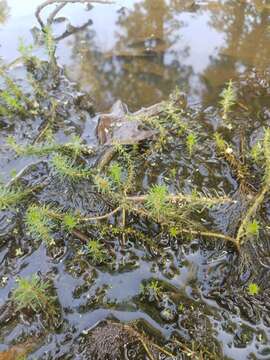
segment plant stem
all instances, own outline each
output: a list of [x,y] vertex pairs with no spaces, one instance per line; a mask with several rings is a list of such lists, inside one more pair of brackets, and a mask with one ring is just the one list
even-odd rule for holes
[[246,228],[251,219],[255,215],[262,204],[264,200],[265,196],[270,189],[270,188],[269,184],[265,184],[262,188],[261,190],[255,198],[253,203],[250,207],[242,220],[237,233],[236,240],[237,247],[240,248],[242,242],[242,238],[245,236],[246,232]]

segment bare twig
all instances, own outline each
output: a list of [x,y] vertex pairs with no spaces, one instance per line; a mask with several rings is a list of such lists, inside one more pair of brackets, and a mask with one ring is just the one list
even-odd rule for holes
[[61,12],[61,9],[65,7],[66,3],[62,3],[58,5],[50,15],[48,18],[47,23],[47,24],[51,25],[55,17],[60,10]]
[[[62,7],[68,3],[94,3],[105,4],[109,4],[113,3],[111,1],[103,0],[47,0],[42,3],[42,4],[38,6],[36,10],[35,15],[42,29],[46,26],[45,25],[40,15],[41,11],[46,7],[53,4],[61,4],[61,9],[59,5],[54,12],[57,10],[58,10],[56,13],[61,10]],[[48,18],[51,19],[51,16]]]

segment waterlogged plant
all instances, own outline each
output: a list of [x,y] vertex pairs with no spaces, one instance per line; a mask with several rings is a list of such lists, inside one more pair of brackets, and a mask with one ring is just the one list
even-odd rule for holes
[[222,110],[222,116],[225,121],[228,120],[229,113],[231,112],[232,108],[235,104],[237,100],[237,97],[235,88],[233,83],[231,79],[227,84],[227,87],[223,89],[223,90],[220,95],[221,99],[220,101],[220,105]]
[[260,225],[258,221],[257,220],[253,220],[253,221],[248,223],[246,227],[246,232],[247,236],[254,236],[258,237],[260,228]]
[[250,283],[248,286],[248,294],[252,296],[258,295],[260,290],[259,286],[255,283]]
[[159,221],[163,218],[167,218],[169,214],[171,211],[171,204],[168,199],[168,195],[169,195],[167,187],[164,185],[153,185],[151,189],[150,189],[146,198],[146,201],[145,205],[146,207],[149,211],[151,215]]
[[41,312],[52,315],[52,310],[54,310],[54,302],[55,298],[49,294],[50,288],[50,282],[41,280],[37,274],[35,274],[30,278],[17,278],[17,288],[13,290],[12,295],[12,299],[16,307],[16,310],[19,311],[29,309],[35,313],[39,313]]
[[109,169],[109,176],[112,180],[114,184],[118,187],[120,187],[122,182],[122,175],[123,171],[121,165],[117,163],[115,163],[111,165]]
[[54,56],[56,48],[56,46],[53,35],[52,30],[53,29],[49,26],[45,26],[43,30],[44,36],[44,40],[46,48],[47,53],[50,59],[52,59]]
[[33,48],[34,48],[32,44],[28,45],[26,45],[23,39],[24,38],[19,38],[18,50],[22,56],[23,59],[26,64],[32,57]]
[[262,161],[263,155],[263,147],[261,142],[257,142],[252,148],[251,151],[251,156],[254,162],[258,164],[259,163]]
[[107,259],[107,252],[105,246],[97,240],[90,240],[87,244],[87,253],[88,255],[91,259],[94,264],[100,264],[104,263]]
[[68,213],[63,216],[63,220],[62,222],[64,227],[67,231],[71,232],[75,229],[78,224],[78,218],[73,215],[73,214]]
[[13,207],[17,205],[28,196],[31,192],[31,190],[19,190],[21,189],[15,190],[5,187],[6,186],[0,184],[0,210],[5,210],[5,209]]
[[159,299],[162,293],[162,287],[159,282],[160,281],[155,280],[151,280],[150,282],[145,285],[141,284],[140,287],[140,294],[142,299],[146,298],[151,302]]
[[88,154],[88,155],[92,153],[92,148],[82,143],[82,140],[77,136],[73,136],[69,142],[62,144],[57,143],[54,139],[50,131],[43,135],[46,135],[46,141],[41,144],[34,144],[22,145],[18,144],[15,138],[11,136],[7,137],[6,142],[9,147],[19,156],[45,156],[54,153],[69,154],[75,158],[83,154]]
[[27,210],[25,218],[25,223],[28,231],[31,236],[35,239],[45,241],[49,245],[54,245],[55,243],[52,235],[55,225],[50,216],[51,210],[47,205],[40,206],[36,205],[31,205]]
[[89,178],[91,174],[89,169],[85,168],[81,165],[77,166],[73,164],[75,163],[68,157],[64,155],[60,154],[56,154],[51,158],[51,163],[56,172],[60,177],[73,179],[74,180],[81,178]]
[[195,147],[197,143],[197,139],[196,134],[193,133],[189,133],[186,139],[186,144],[190,157],[193,154],[194,150]]

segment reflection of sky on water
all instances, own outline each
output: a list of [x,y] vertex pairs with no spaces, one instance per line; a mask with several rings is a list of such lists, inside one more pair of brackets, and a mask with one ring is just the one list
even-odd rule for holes
[[[67,72],[72,79],[79,81],[82,87],[93,92],[94,97],[105,106],[109,106],[116,98],[121,98],[134,108],[158,101],[168,95],[176,85],[189,92],[193,100],[212,98],[212,94],[217,94],[224,82],[236,77],[248,67],[259,65],[264,69],[267,56],[270,52],[270,46],[267,42],[266,27],[264,17],[269,15],[269,11],[264,6],[264,0],[244,4],[238,1],[212,2],[198,2],[197,8],[183,7],[183,2],[171,0],[158,0],[154,2],[147,0],[123,0],[111,5],[95,5],[91,11],[86,11],[83,4],[67,5],[59,15],[69,18],[72,26],[82,26],[90,17],[94,23],[86,29],[59,42],[57,53],[60,63],[66,66]],[[8,0],[10,15],[4,24],[0,24],[0,56],[11,62],[17,55],[18,38],[22,36],[28,44],[33,39],[30,30],[34,26],[38,26],[33,13],[40,0],[23,1],[18,0]],[[146,43],[140,36],[138,45],[135,38],[141,34],[150,34],[153,27],[153,36],[161,34],[166,45],[163,49],[153,48],[154,56],[145,56]],[[54,32],[58,34],[64,30],[66,23],[54,25]],[[52,5],[41,12],[44,18],[53,9]],[[252,53],[256,51],[259,55],[255,57]]]

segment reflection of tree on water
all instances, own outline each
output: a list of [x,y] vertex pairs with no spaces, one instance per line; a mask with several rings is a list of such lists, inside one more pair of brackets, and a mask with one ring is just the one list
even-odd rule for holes
[[[120,98],[134,108],[140,105],[147,105],[158,101],[169,94],[175,86],[184,83],[188,86],[188,81],[193,72],[191,67],[186,66],[181,63],[181,59],[188,56],[188,48],[173,48],[173,44],[179,39],[179,30],[183,24],[177,19],[174,7],[163,0],[146,0],[135,4],[132,9],[123,9],[119,12],[118,21],[119,31],[115,34],[116,44],[113,50],[104,54],[98,52],[95,42],[95,34],[90,31],[78,34],[74,43],[73,56],[83,55],[79,65],[80,81],[84,84],[94,84],[95,97],[100,93],[100,98],[105,96],[108,102],[112,103],[112,98]],[[85,46],[81,46],[81,41],[84,36]]]
[[210,26],[225,34],[226,45],[219,51],[219,56],[211,59],[211,63],[202,76],[206,79],[207,91],[207,95],[218,93],[217,88],[223,84],[231,78],[237,78],[241,67],[249,68],[264,69],[268,66],[270,57],[270,37],[269,24],[270,8],[268,0],[254,0],[250,2],[235,0],[231,0],[217,6],[210,5],[211,19]]
[[7,1],[5,0],[0,0],[0,24],[5,22],[7,19],[8,18],[10,9],[9,8],[7,4]]

